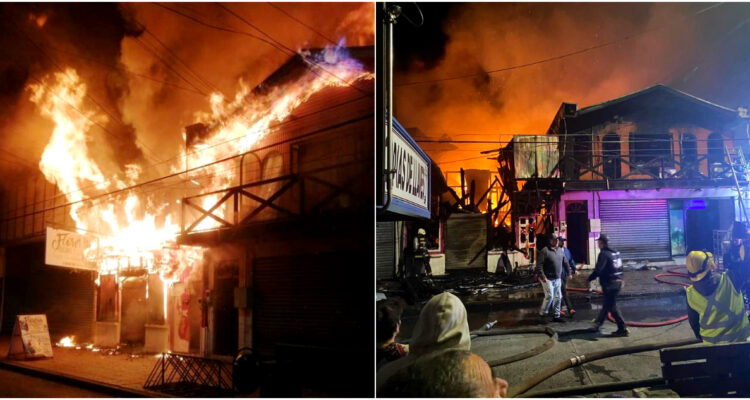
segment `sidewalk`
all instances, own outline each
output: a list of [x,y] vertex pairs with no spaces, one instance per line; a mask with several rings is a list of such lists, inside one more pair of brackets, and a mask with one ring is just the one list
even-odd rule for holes
[[27,360],[8,359],[9,336],[2,336],[0,340],[0,367],[48,378],[66,381],[77,385],[107,392],[119,397],[170,397],[162,393],[143,389],[143,385],[158,359],[156,355],[130,355],[124,350],[118,355],[109,355],[85,349],[53,347],[54,358]]

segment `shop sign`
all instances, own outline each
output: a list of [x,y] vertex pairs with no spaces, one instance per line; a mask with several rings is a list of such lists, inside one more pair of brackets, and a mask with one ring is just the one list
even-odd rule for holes
[[391,194],[394,200],[404,203],[411,210],[411,214],[429,218],[430,214],[430,160],[406,134],[394,128],[392,138],[392,168],[394,172],[392,178]]
[[87,262],[84,252],[98,239],[95,236],[68,230],[59,229],[48,226],[46,237],[45,264],[62,267],[98,271],[97,266]]

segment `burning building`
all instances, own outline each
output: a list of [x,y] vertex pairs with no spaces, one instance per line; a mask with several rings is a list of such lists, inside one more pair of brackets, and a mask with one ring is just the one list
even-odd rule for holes
[[[147,352],[173,352],[230,359],[240,347],[250,347],[263,361],[276,361],[277,368],[301,368],[323,357],[342,376],[371,367],[371,342],[352,332],[372,333],[370,318],[366,312],[373,299],[354,284],[372,281],[374,227],[371,220],[372,200],[374,52],[372,46],[346,46],[343,41],[323,47],[294,51],[258,84],[249,85],[242,77],[231,98],[217,90],[210,93],[210,107],[193,115],[187,125],[177,118],[172,123],[184,125],[182,151],[172,159],[149,152],[157,162],[149,165],[124,157],[111,157],[99,148],[93,130],[108,131],[107,124],[117,117],[89,105],[93,88],[78,69],[69,67],[36,73],[23,89],[28,99],[28,112],[41,117],[50,132],[35,173],[8,177],[4,185],[0,231],[4,249],[3,331],[10,331],[16,314],[46,313],[53,339],[72,334],[79,343],[91,342],[93,348],[128,344]],[[362,388],[361,376],[338,388],[338,392],[355,393]],[[331,378],[308,373],[310,387],[325,385]],[[338,362],[354,353],[361,368]],[[367,21],[367,12],[346,22]]]

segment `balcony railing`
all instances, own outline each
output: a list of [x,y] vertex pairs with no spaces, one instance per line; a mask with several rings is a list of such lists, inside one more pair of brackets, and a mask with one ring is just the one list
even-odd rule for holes
[[[584,162],[572,155],[566,155],[561,157],[557,167],[565,181],[596,181],[639,180],[669,180],[720,181],[732,179],[732,168],[726,157],[709,163],[709,158],[706,154],[693,157],[676,157],[669,155],[645,157],[641,155],[635,156],[627,154],[624,155],[597,155],[590,157],[591,163]],[[735,169],[740,177],[740,173],[746,167],[735,162]]]
[[350,162],[299,173],[294,173],[184,198],[181,202],[181,234],[188,234],[220,229],[229,229],[263,222],[293,219],[309,215],[323,215],[340,214],[365,209],[372,200],[372,194],[363,183],[371,182],[371,171],[361,167],[362,162]]

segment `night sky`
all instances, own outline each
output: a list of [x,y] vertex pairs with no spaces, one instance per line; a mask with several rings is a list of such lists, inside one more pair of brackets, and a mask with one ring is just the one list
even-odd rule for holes
[[[584,107],[661,83],[719,104],[734,108],[750,105],[750,4],[686,3],[418,3],[426,21],[417,28],[401,17],[395,28],[395,116],[418,137],[436,139],[506,141],[514,134],[540,134],[545,132],[561,102],[572,102]],[[478,157],[478,151],[498,147],[492,144],[426,144],[422,147],[438,162],[471,159],[447,164],[443,169],[457,169],[459,165],[494,168],[493,162]],[[400,3],[407,17],[418,24],[421,18],[413,3]],[[552,61],[490,74],[486,71],[532,63],[554,57],[561,57]],[[464,79],[432,81],[466,75]]]

